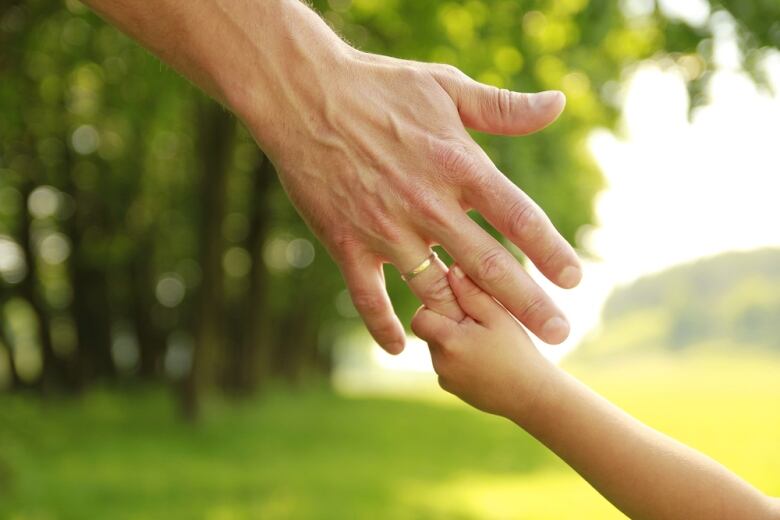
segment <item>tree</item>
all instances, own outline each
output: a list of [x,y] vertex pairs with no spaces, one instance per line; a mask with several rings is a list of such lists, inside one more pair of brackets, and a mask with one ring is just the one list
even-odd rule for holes
[[[294,211],[266,160],[231,116],[76,1],[32,0],[3,3],[0,15],[0,237],[19,251],[10,262],[27,267],[27,276],[0,270],[0,303],[21,298],[34,313],[43,378],[73,388],[137,377],[178,381],[187,415],[196,416],[199,393],[218,386],[242,395],[274,376],[298,383],[328,374],[331,350],[340,330],[361,325],[343,302],[343,284],[337,269]],[[316,1],[315,6],[338,31],[361,49],[412,59],[452,63],[481,81],[522,91],[561,89],[568,95],[568,109],[559,122],[538,135],[515,139],[474,134],[500,168],[542,205],[567,238],[574,243],[580,226],[592,222],[592,203],[603,181],[584,143],[591,129],[614,124],[617,112],[611,92],[625,70],[638,61],[663,55],[700,61],[702,72],[690,78],[692,93],[703,88],[713,65],[704,42],[713,37],[710,25],[695,27],[668,17],[658,8],[633,18],[607,0],[479,0],[436,2],[355,0],[351,3]],[[773,2],[711,2],[713,11],[727,9],[737,22],[748,68],[766,45],[778,46],[777,7]],[[408,319],[418,304],[395,272],[388,268],[388,283],[398,312]],[[30,211],[36,193],[45,195],[47,211]],[[0,342],[13,352],[15,338],[7,334]],[[6,316],[17,308],[3,303]]]

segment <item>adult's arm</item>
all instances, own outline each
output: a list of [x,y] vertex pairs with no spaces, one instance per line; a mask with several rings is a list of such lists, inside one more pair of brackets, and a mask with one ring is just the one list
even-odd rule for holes
[[[87,4],[236,113],[274,163],[292,202],[338,263],[357,308],[375,339],[392,353],[403,349],[405,334],[386,293],[381,265],[389,261],[404,273],[421,264],[432,244],[441,244],[483,288],[499,300],[534,333],[551,344],[564,340],[569,331],[567,320],[509,252],[468,217],[466,210],[474,207],[515,244],[519,246],[549,279],[566,288],[576,285],[582,275],[575,254],[537,205],[496,168],[463,127],[504,135],[523,135],[543,128],[557,118],[565,102],[561,92],[523,94],[478,84],[453,67],[400,60],[359,52],[345,43],[310,9],[297,0],[157,0],[151,3],[132,0],[86,0]],[[409,282],[412,290],[428,307],[459,320],[463,316],[446,281],[446,267],[439,262]]]

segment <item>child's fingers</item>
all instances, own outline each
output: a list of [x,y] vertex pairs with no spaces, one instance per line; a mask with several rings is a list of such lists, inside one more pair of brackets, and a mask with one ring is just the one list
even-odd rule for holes
[[480,323],[491,324],[501,312],[505,312],[495,300],[481,289],[468,278],[459,266],[453,265],[449,273],[449,277],[450,285],[457,299],[458,303],[465,313]]
[[421,339],[429,343],[436,343],[440,344],[448,342],[453,336],[458,324],[457,322],[449,318],[422,306],[418,310],[412,320],[411,327],[414,333]]

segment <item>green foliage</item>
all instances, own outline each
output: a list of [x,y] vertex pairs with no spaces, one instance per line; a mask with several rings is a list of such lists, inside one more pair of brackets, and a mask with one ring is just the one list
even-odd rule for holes
[[[235,381],[240,373],[274,372],[285,366],[291,379],[327,368],[332,344],[344,328],[360,326],[334,264],[300,220],[279,186],[245,131],[228,131],[234,124],[177,75],[76,1],[33,0],[5,2],[0,12],[0,238],[19,247],[23,261],[12,276],[0,276],[0,304],[15,297],[27,300],[33,311],[32,327],[39,328],[32,348],[42,358],[43,380],[71,387],[138,374],[153,378],[163,376],[172,345],[195,345],[210,344],[218,354],[205,365],[212,374],[203,380]],[[681,63],[701,65],[691,77],[692,86],[705,80],[708,55],[697,56],[709,31],[665,19],[660,11],[628,19],[618,3],[604,0],[477,0],[438,2],[355,0],[315,1],[315,6],[333,27],[361,49],[405,58],[451,63],[482,82],[522,91],[561,89],[567,94],[568,107],[560,121],[538,135],[516,138],[475,135],[500,168],[542,205],[565,236],[574,243],[579,227],[592,221],[592,202],[603,182],[584,143],[592,128],[612,125],[616,117],[615,88],[624,70],[640,60],[670,52]],[[726,4],[742,25],[746,49],[773,43],[772,2],[763,2],[748,10],[735,2]],[[417,303],[392,268],[387,270],[391,294],[402,317],[408,321]],[[18,350],[5,325],[0,342],[14,359]],[[210,136],[217,126],[233,136],[220,146]],[[38,384],[22,376],[13,384]]]
[[743,46],[748,50],[758,47],[771,47],[780,48],[780,3],[774,0],[762,0],[747,2],[736,0],[712,0],[713,6],[725,8],[738,22],[743,38]]

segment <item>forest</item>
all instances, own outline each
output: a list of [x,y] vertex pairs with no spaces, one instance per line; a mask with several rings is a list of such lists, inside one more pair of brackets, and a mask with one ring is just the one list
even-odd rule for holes
[[[273,167],[237,120],[147,52],[75,0],[11,0],[0,4],[0,380],[5,391],[46,395],[79,393],[91,388],[151,383],[171,385],[185,417],[196,419],[203,395],[214,392],[235,396],[251,395],[270,383],[296,385],[328,378],[334,344],[345,334],[362,327],[335,266],[294,211],[275,177]],[[313,5],[346,40],[364,50],[406,58],[453,64],[480,81],[520,91],[562,89],[569,99],[565,116],[541,134],[519,139],[474,135],[498,166],[545,209],[561,232],[576,246],[579,229],[593,221],[592,204],[603,182],[585,144],[593,128],[615,127],[621,79],[640,61],[651,57],[680,70],[688,82],[694,104],[706,102],[704,86],[712,70],[712,37],[719,24],[736,24],[746,69],[761,84],[760,56],[780,43],[780,3],[712,0],[707,21],[698,25],[676,17],[654,2],[473,0],[454,2],[331,0]],[[386,270],[392,299],[406,323],[417,304],[392,269]]]
[[[396,377],[397,394],[349,394],[337,385],[344,344],[358,344],[367,359],[377,352],[359,318],[335,264],[296,213],[268,160],[238,119],[76,0],[1,0],[0,5],[0,519],[139,518],[229,520],[260,518],[450,518],[467,519],[624,517],[559,458],[513,423],[473,410],[438,388],[432,373],[414,372],[431,385],[417,387],[385,366],[369,373]],[[692,112],[710,104],[711,80],[719,71],[716,41],[735,35],[741,67],[760,89],[770,89],[763,63],[780,48],[780,3],[776,0],[383,0],[312,0],[311,5],[346,41],[362,50],[404,58],[453,64],[481,82],[520,91],[563,90],[568,107],[556,123],[536,135],[514,138],[472,134],[500,169],[542,206],[582,258],[597,261],[586,231],[599,225],[595,208],[606,182],[589,148],[589,138],[602,130],[626,138],[622,108],[632,75],[648,62],[685,80]],[[641,421],[712,456],[770,495],[780,496],[779,356],[780,254],[776,249],[725,254],[649,275],[613,292],[602,312],[602,324],[563,363],[564,369]],[[390,296],[406,328],[418,303],[392,267],[386,267]],[[494,233],[478,214],[472,217]]]

